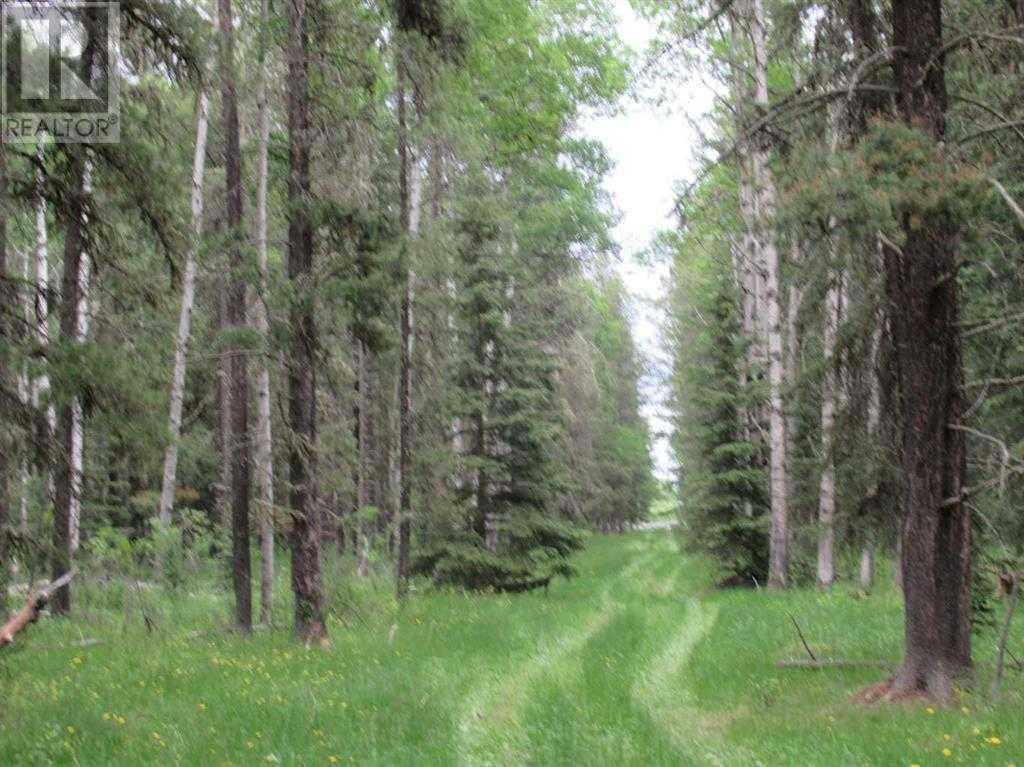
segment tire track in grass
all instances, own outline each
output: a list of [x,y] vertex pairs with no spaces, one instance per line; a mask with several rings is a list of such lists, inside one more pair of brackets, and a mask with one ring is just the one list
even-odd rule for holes
[[696,598],[689,598],[686,603],[686,611],[682,627],[661,652],[652,659],[635,683],[631,692],[635,702],[665,734],[687,764],[709,764],[730,767],[751,761],[752,755],[738,751],[723,742],[720,729],[697,708],[692,692],[687,688],[687,667],[694,650],[713,628],[718,616],[718,606],[705,604]]
[[520,716],[526,695],[533,684],[580,650],[612,620],[619,608],[617,601],[612,598],[612,590],[616,585],[633,577],[655,554],[650,548],[644,547],[643,554],[607,581],[597,600],[597,612],[584,621],[580,628],[556,635],[517,669],[505,670],[505,675],[484,684],[469,694],[456,728],[460,763],[473,766],[521,764],[527,761],[529,740],[527,734],[520,725]]

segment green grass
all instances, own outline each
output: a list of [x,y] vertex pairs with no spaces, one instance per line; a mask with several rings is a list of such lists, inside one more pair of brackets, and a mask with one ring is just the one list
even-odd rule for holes
[[[286,628],[244,639],[226,631],[228,602],[213,588],[169,598],[115,589],[91,593],[75,621],[44,620],[0,659],[0,765],[181,765],[332,764],[421,765],[473,764],[604,765],[863,765],[1024,764],[1023,675],[1012,672],[1000,708],[965,694],[961,707],[929,713],[923,703],[862,708],[849,703],[851,692],[880,678],[878,670],[810,671],[776,669],[776,659],[803,653],[786,613],[797,616],[816,651],[847,658],[899,658],[901,608],[893,588],[859,599],[850,590],[716,593],[708,589],[706,568],[679,555],[668,533],[593,538],[579,561],[580,578],[553,586],[549,595],[475,596],[420,590],[402,611],[389,599],[389,583],[355,584],[332,564],[332,648],[327,651],[296,646]],[[976,639],[982,690],[994,641],[990,633]],[[138,618],[139,599],[158,620],[158,632],[149,636]],[[289,617],[283,600],[278,615]]]

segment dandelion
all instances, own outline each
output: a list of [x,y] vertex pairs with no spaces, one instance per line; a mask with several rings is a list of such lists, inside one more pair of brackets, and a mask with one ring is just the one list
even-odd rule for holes
[[943,738],[946,741],[950,741],[952,740],[951,735],[947,734],[945,734],[944,733]]
[[329,758],[330,764],[335,764],[339,763],[339,760],[337,756],[333,755],[329,756]]
[[968,707],[964,706],[965,707],[961,707],[961,711],[964,715],[968,715],[972,712],[971,711]]
[[986,742],[993,746],[997,746],[1001,744],[1002,740],[997,736],[994,736],[986,738]]
[[952,756],[952,751],[948,748],[944,748],[942,751],[943,756],[947,757],[947,758]]
[[69,735],[73,736],[76,734],[76,730],[74,726],[70,725],[68,725],[66,729]]
[[934,708],[929,706],[925,709],[926,713],[930,715],[933,715],[937,712]]

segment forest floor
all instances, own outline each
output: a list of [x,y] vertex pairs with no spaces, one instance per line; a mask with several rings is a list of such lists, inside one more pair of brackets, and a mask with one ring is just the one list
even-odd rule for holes
[[[788,615],[796,616],[815,654],[853,659],[896,660],[901,640],[901,608],[894,588],[861,598],[848,588],[773,593],[712,591],[705,566],[680,556],[670,530],[593,538],[579,561],[580,577],[542,592],[511,597],[418,591],[402,610],[392,603],[383,573],[378,584],[357,584],[332,570],[332,649],[305,650],[293,642],[286,628],[243,638],[224,630],[228,605],[215,589],[181,592],[173,599],[150,590],[92,586],[79,590],[80,614],[74,621],[43,620],[0,657],[0,765],[254,765],[262,764],[487,765],[1001,765],[1024,764],[1024,675],[1010,670],[1002,705],[995,707],[968,693],[951,709],[934,709],[921,702],[864,708],[849,702],[853,693],[883,676],[879,669],[803,670],[776,668],[776,660],[805,654]],[[986,689],[995,632],[988,630],[976,639],[981,689]],[[149,635],[138,614],[144,609],[157,625]],[[283,624],[288,620],[286,593],[277,611]],[[1024,632],[1017,631],[1015,648],[1020,651]]]

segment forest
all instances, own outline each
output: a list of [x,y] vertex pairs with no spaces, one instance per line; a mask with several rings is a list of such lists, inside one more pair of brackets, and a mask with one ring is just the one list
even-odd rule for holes
[[[1024,762],[1024,629],[1016,612],[1024,574],[1024,352],[1017,335],[1024,320],[1024,4],[1019,0],[131,0],[88,3],[32,0],[3,3],[0,204],[0,765],[261,764],[1011,765]],[[627,145],[645,145],[649,164],[622,177]],[[653,210],[649,188],[668,173],[664,210]]]

